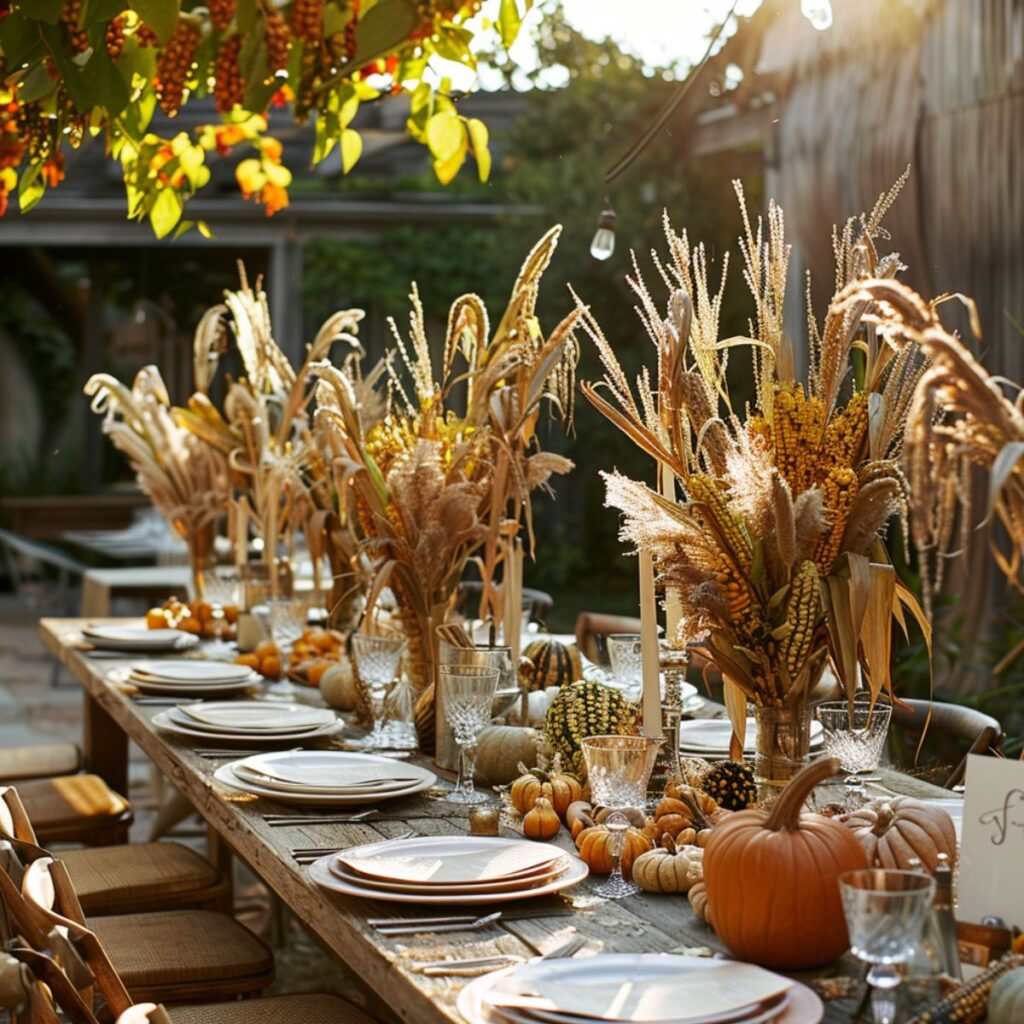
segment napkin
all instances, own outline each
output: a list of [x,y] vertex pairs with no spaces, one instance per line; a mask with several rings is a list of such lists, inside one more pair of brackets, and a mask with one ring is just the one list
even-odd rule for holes
[[552,978],[532,978],[523,985],[530,991],[522,993],[492,991],[484,996],[485,1001],[496,1006],[504,1005],[553,1011],[587,1020],[645,1024],[668,1022],[675,1024],[723,1024],[752,1016],[761,1007],[779,1000],[792,983],[787,979],[753,965],[727,962],[719,967],[690,970],[638,982],[624,977],[588,978],[586,984],[572,984],[563,972]]

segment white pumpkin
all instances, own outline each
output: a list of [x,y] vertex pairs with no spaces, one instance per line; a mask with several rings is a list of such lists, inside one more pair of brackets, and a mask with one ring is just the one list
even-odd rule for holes
[[632,878],[644,891],[656,893],[677,893],[684,894],[695,884],[703,879],[703,848],[694,846],[676,846],[669,837],[668,845],[644,852],[632,864]]
[[351,711],[356,708],[358,697],[357,686],[351,662],[345,657],[338,662],[331,665],[326,669],[320,679],[319,690],[324,699],[330,707],[343,711]]

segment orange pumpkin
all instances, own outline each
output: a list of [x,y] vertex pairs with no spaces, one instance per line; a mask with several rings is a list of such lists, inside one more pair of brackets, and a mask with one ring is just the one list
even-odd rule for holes
[[720,807],[712,797],[692,787],[672,785],[666,788],[666,796],[661,799],[655,811],[655,819],[659,832],[671,835],[675,838],[682,830],[692,828],[698,831],[708,828],[725,818],[729,813]]
[[832,962],[850,947],[837,879],[845,871],[867,868],[867,856],[849,827],[818,814],[800,812],[815,785],[841,770],[838,758],[824,758],[807,766],[790,781],[770,810],[750,809],[734,813],[714,828],[705,851],[705,884],[717,934],[737,959],[784,970],[809,968]]
[[941,808],[906,796],[885,800],[877,800],[849,814],[842,820],[854,833],[863,847],[872,865],[884,868],[910,868],[912,859],[918,859],[931,873],[935,870],[940,852],[946,854],[951,867],[955,866],[957,852],[955,828],[951,817]]
[[574,776],[564,773],[546,773],[538,770],[520,776],[512,785],[509,796],[513,806],[521,814],[527,813],[542,794],[542,785],[550,785],[551,791],[550,798],[555,811],[563,819],[570,805],[582,798],[582,788],[579,782]]
[[[576,846],[580,856],[595,874],[610,874],[613,868],[612,833],[605,825],[594,825],[581,831],[576,839]],[[641,854],[653,848],[654,844],[652,838],[639,829],[630,826],[623,834],[623,844],[620,862],[620,869],[625,877],[630,877],[633,862]]]

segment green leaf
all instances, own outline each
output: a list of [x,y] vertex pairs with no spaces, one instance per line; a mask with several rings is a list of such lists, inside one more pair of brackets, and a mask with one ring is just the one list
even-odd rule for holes
[[458,173],[464,163],[466,154],[466,148],[464,144],[459,150],[446,160],[435,160],[433,165],[434,173],[441,184],[446,185],[450,183]]
[[327,111],[320,114],[315,123],[315,141],[312,162],[314,166],[318,164],[329,155],[337,141],[340,129],[336,112]]
[[174,189],[165,187],[158,192],[155,200],[149,212],[149,216],[153,230],[157,238],[163,238],[172,231],[181,218],[183,207],[182,199]]
[[355,31],[355,51],[348,65],[358,67],[388,53],[404,41],[419,22],[415,3],[405,0],[381,0],[361,17]]
[[199,232],[204,238],[211,239],[215,237],[214,233],[210,228],[206,221],[200,219],[196,223],[196,227]]
[[45,194],[46,186],[41,174],[42,163],[34,163],[21,175],[18,185],[19,207],[21,213],[26,213],[34,207]]
[[0,20],[0,47],[6,59],[7,66],[13,70],[45,55],[46,49],[37,24],[21,15],[12,13]]
[[254,31],[259,21],[260,15],[260,10],[256,0],[237,0],[236,13],[237,24],[240,32],[246,35]]
[[35,0],[29,5],[31,8],[31,14],[34,19],[54,25],[58,23],[62,6],[62,0]]
[[137,13],[156,34],[161,44],[166,43],[173,32],[178,20],[180,11],[180,0],[129,0],[129,7]]
[[454,111],[438,111],[427,121],[425,134],[428,147],[435,160],[442,162],[451,161],[457,153],[464,153],[466,145],[466,130],[462,121]]
[[18,97],[20,102],[32,102],[52,93],[57,86],[57,82],[50,76],[44,63],[40,62],[31,68],[19,84]]
[[466,123],[471,148],[478,167],[479,180],[484,182],[488,180],[491,168],[491,157],[489,149],[489,134],[486,125],[480,119],[470,118]]
[[339,103],[338,110],[338,119],[340,127],[346,128],[354,118],[360,105],[360,97],[357,91],[350,85],[346,85],[337,94]]
[[181,220],[179,223],[173,234],[173,238],[176,239],[190,230],[194,227],[194,222],[190,220]]
[[498,28],[502,43],[507,48],[514,42],[518,35],[522,22],[522,18],[519,11],[517,0],[501,0],[498,21]]
[[357,162],[362,154],[363,146],[361,135],[353,129],[347,128],[341,132],[340,139],[343,172],[347,174]]

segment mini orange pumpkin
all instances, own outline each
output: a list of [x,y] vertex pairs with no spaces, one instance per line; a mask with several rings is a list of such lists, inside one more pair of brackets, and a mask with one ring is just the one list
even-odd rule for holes
[[[613,868],[612,842],[613,834],[605,825],[594,825],[581,831],[576,839],[576,846],[580,856],[595,874],[609,874]],[[623,846],[620,861],[620,869],[625,877],[629,878],[633,862],[641,854],[653,848],[653,839],[640,830],[630,826],[623,834]]]
[[582,798],[582,788],[579,782],[574,776],[564,773],[547,773],[537,770],[523,775],[512,784],[509,794],[513,807],[521,814],[527,813],[541,795],[543,785],[550,785],[551,791],[550,798],[554,809],[560,818],[564,817],[570,805]]
[[660,832],[676,836],[684,829],[692,828],[698,831],[709,828],[714,824],[724,819],[729,813],[720,807],[712,797],[701,791],[688,786],[670,785],[655,811],[655,820]]
[[[525,815],[523,819],[523,831],[526,838],[546,840],[553,838],[560,831],[561,823],[547,794],[537,798],[533,806]],[[550,789],[546,783],[544,789]]]
[[737,958],[772,968],[805,969],[829,963],[850,948],[837,879],[844,871],[867,868],[867,856],[850,829],[838,822],[814,813],[800,813],[803,804],[816,785],[840,770],[838,758],[824,758],[805,767],[787,785],[770,810],[752,809],[736,812],[715,827],[706,848],[704,862],[707,897],[714,910],[714,926],[721,940]]

